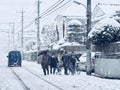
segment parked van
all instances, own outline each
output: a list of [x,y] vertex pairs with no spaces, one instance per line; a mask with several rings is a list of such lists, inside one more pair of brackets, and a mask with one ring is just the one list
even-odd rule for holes
[[8,64],[9,68],[11,66],[21,66],[22,62],[21,57],[21,52],[19,51],[11,51],[9,52],[7,58],[8,56]]

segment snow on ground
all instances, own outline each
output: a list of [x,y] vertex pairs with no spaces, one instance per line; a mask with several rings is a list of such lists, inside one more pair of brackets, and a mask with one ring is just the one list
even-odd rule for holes
[[6,58],[7,54],[1,54],[0,59],[0,90],[25,90],[23,89],[22,88],[15,78],[15,77],[12,72],[7,66],[7,59]]
[[[91,75],[93,76],[87,76],[85,72],[81,72],[81,74],[79,75],[64,75],[62,71],[62,75],[54,74],[56,75],[48,75],[44,76],[41,67],[41,65],[36,63],[37,62],[31,62],[24,60],[22,66],[23,67],[12,67],[12,68],[20,77],[24,82],[30,89],[31,90],[120,90],[120,80],[114,79],[109,79],[101,78]],[[1,55],[0,64],[0,90],[24,90],[12,72],[8,66],[7,68],[7,60],[6,55]],[[55,87],[54,86],[60,87],[59,88],[59,89]],[[50,83],[54,84],[52,85],[48,84]]]

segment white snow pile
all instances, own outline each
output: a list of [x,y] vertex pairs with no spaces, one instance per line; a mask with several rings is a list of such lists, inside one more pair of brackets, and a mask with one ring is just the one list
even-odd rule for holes
[[65,43],[65,38],[63,38],[58,41],[51,44],[51,46],[53,46],[52,50],[53,49],[56,50],[60,48],[63,43]]
[[65,46],[80,46],[80,44],[76,42],[65,42],[61,44],[56,44],[53,46],[54,47],[52,48],[56,50],[61,48]]
[[79,20],[75,19],[74,19],[70,21],[69,20],[68,25],[82,25],[82,24]]
[[62,46],[77,46],[81,45],[77,42],[66,42],[61,45]]
[[81,45],[77,42],[69,42],[64,40],[66,39],[62,39],[60,40],[56,43],[53,44],[53,48],[51,49],[57,50],[65,46],[79,46]]

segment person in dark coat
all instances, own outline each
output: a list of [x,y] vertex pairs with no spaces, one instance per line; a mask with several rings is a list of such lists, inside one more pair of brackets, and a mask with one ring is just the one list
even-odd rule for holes
[[72,52],[69,57],[70,61],[69,65],[69,69],[73,76],[73,74],[75,74],[76,65],[76,61],[79,61],[78,56],[77,58],[77,54],[76,56],[75,54],[72,50]]
[[44,75],[49,74],[49,60],[50,58],[48,54],[47,56],[47,52],[43,54],[41,63]]
[[65,53],[62,58],[64,70],[64,74],[67,75],[68,75],[69,63],[70,63],[69,54],[68,56],[67,51],[65,51]]
[[55,72],[57,68],[58,59],[57,58],[53,52],[52,55],[50,59],[50,72],[51,74],[55,74]]

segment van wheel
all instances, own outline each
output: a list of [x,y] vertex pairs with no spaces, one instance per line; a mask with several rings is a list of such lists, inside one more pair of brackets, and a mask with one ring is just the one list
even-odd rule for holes
[[21,68],[21,63],[19,65]]
[[8,67],[11,67],[10,63],[9,65],[8,63]]

